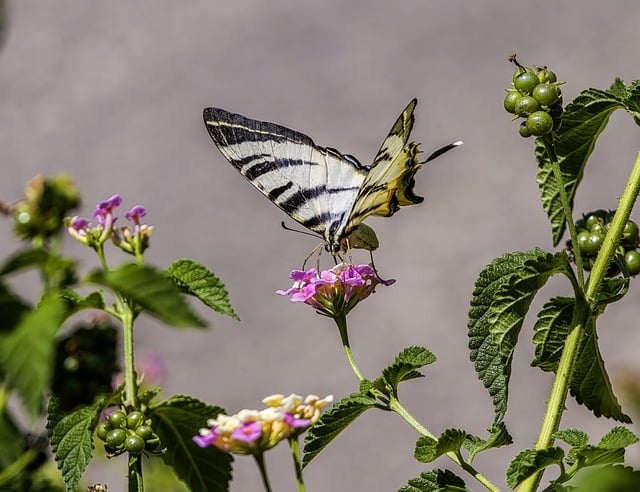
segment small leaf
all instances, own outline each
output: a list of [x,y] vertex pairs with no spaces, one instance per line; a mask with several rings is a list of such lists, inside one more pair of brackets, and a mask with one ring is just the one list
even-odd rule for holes
[[593,412],[596,417],[604,416],[625,423],[631,423],[630,417],[624,413],[615,395],[601,355],[599,350],[594,318],[590,318],[585,329],[585,333],[570,384],[570,392],[579,404],[583,404]]
[[624,459],[625,452],[624,448],[606,449],[595,446],[588,445],[578,448],[571,449],[571,460],[567,460],[572,464],[577,461],[581,464],[580,468],[607,464],[622,463]]
[[358,393],[354,393],[349,396],[339,401],[329,410],[323,414],[320,418],[309,430],[304,441],[304,449],[303,466],[305,466],[331,442],[335,438],[358,417],[367,410],[374,407],[376,400],[368,396]]
[[67,316],[70,316],[84,309],[98,309],[103,310],[105,306],[104,298],[101,292],[96,291],[91,293],[84,297],[70,289],[66,288],[61,290],[60,295],[61,299],[65,302],[66,306]]
[[598,447],[606,449],[625,448],[636,443],[640,440],[633,432],[626,428],[621,426],[616,426],[603,437],[598,445]]
[[228,293],[224,285],[219,278],[202,265],[192,260],[186,259],[180,259],[171,264],[164,272],[172,280],[187,293],[193,295],[202,301],[204,304],[218,312],[239,320],[239,318],[231,306]]
[[70,412],[64,412],[59,408],[57,398],[51,397],[49,404],[47,426],[48,435],[58,468],[62,473],[67,490],[75,490],[85,469],[91,458],[94,446],[93,439],[93,431],[103,409],[104,400],[98,400],[93,405],[80,407]]
[[550,447],[550,448],[538,450],[529,449],[521,451],[510,464],[507,471],[507,483],[509,487],[514,488],[537,471],[554,464],[561,465],[564,455],[564,451],[558,447]]
[[65,316],[64,306],[57,294],[53,292],[44,296],[39,304],[34,310],[24,313],[13,330],[8,332],[0,331],[0,366],[4,372],[9,383],[20,395],[27,411],[32,418],[36,418],[40,413],[45,390],[49,387],[49,383],[52,375],[56,346],[55,335]]
[[554,439],[560,439],[568,444],[573,447],[579,447],[584,446],[588,444],[588,435],[584,432],[580,430],[571,428],[573,429],[566,429],[557,431],[553,435]]
[[108,287],[130,299],[153,315],[170,325],[180,327],[194,326],[201,327],[206,326],[190,308],[173,282],[167,278],[163,274],[148,266],[141,266],[129,263],[123,265],[116,269],[108,271],[96,270],[90,274],[88,280],[94,283]]
[[549,300],[538,314],[538,318],[534,326],[534,333],[533,342],[536,347],[535,352],[535,357],[531,364],[531,366],[538,367],[545,371],[555,372],[560,359],[569,330],[573,316],[575,301],[574,297],[554,297]]
[[447,429],[441,434],[437,440],[427,436],[423,436],[419,438],[416,444],[414,452],[414,457],[418,462],[428,463],[433,461],[442,455],[452,451],[457,452],[461,447],[465,441],[467,434],[465,431],[457,429]]
[[419,477],[413,478],[408,481],[408,484],[400,488],[398,492],[438,492],[445,491],[449,492],[460,491],[467,491],[464,480],[448,470],[437,469],[432,471],[422,472]]
[[416,370],[436,361],[435,355],[424,347],[413,346],[404,349],[396,358],[391,366],[389,366],[382,371],[382,376],[374,382],[374,386],[387,395],[387,388],[390,388],[395,393],[400,382],[422,377],[424,376]]
[[513,440],[506,428],[504,422],[500,422],[499,424],[493,425],[487,429],[490,434],[489,438],[485,440],[473,435],[468,434],[463,446],[469,451],[468,463],[472,463],[476,455],[481,452],[490,449],[512,444]]
[[208,419],[213,418],[224,411],[220,407],[208,405],[194,398],[188,396],[176,395],[151,410],[147,415],[152,419],[154,431],[159,435],[162,444],[168,449],[162,456],[163,461],[174,469],[180,479],[184,481],[193,492],[225,492],[229,490],[229,483],[231,479],[231,464],[233,460],[232,456],[212,446],[201,448],[196,445],[192,438],[198,434],[199,428],[204,427]]

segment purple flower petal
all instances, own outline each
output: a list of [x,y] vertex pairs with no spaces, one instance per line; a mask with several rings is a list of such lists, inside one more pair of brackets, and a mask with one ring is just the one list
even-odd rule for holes
[[252,443],[261,437],[262,433],[262,426],[260,422],[254,421],[252,422],[246,422],[234,429],[231,434],[232,439],[248,443]]

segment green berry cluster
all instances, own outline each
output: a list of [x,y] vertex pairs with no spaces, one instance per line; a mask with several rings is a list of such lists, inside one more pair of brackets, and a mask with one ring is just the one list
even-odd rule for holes
[[[601,247],[615,211],[608,211],[600,209],[588,213],[576,222],[577,246],[583,258],[584,268],[590,270]],[[639,227],[634,221],[628,220],[624,227],[622,239],[616,250],[616,257],[618,261],[623,261],[630,276],[634,276],[640,273],[640,253],[637,248],[640,244]],[[616,265],[612,263],[610,274],[617,275],[620,271]]]
[[128,413],[122,409],[111,412],[105,421],[99,423],[96,429],[96,435],[104,442],[105,449],[110,457],[119,455],[126,451],[132,455],[138,455],[145,451],[157,454],[163,453],[159,436],[153,432],[150,419],[146,419],[142,412],[135,410]]
[[555,73],[544,67],[534,68],[518,66],[512,78],[513,88],[507,90],[507,94],[504,100],[504,107],[507,112],[515,115],[513,119],[526,118],[520,125],[519,132],[522,137],[534,136],[539,137],[545,135],[558,128],[560,124],[560,117],[562,113],[562,94]]

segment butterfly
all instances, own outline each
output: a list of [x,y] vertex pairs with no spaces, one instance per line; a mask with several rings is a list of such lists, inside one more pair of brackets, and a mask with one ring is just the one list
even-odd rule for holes
[[300,224],[321,236],[328,251],[338,256],[354,247],[373,251],[379,244],[375,231],[362,222],[370,215],[391,216],[401,207],[422,202],[424,198],[414,194],[414,175],[424,164],[463,142],[454,142],[435,151],[423,163],[418,159],[419,147],[415,142],[408,143],[414,120],[413,113],[418,100],[413,99],[398,118],[383,142],[371,165],[362,165],[353,155],[343,154],[334,148],[317,146],[311,138],[304,134],[273,123],[256,120],[218,108],[206,108],[203,114],[206,127],[217,148],[234,167],[271,201]]

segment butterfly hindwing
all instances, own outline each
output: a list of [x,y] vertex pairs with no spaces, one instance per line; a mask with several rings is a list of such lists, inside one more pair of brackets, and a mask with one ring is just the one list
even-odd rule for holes
[[310,137],[282,126],[249,118],[217,108],[207,108],[204,112],[205,124],[215,144],[221,152],[238,171],[275,204],[302,225],[322,235],[327,242],[331,242],[333,232],[344,228],[367,171],[355,160],[333,149],[317,146]]

